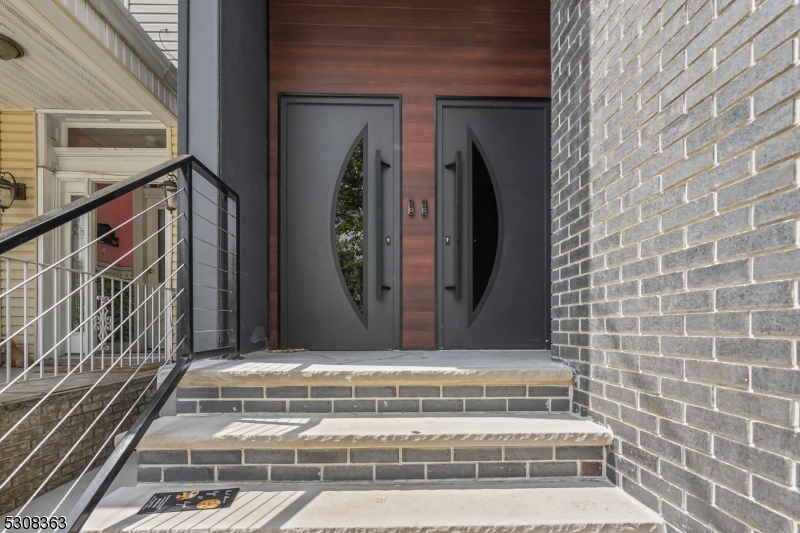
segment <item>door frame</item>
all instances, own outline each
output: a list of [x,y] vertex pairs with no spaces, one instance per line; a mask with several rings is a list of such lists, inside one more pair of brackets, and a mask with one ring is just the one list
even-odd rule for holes
[[[435,288],[434,292],[435,302],[435,345],[438,350],[444,349],[443,344],[444,339],[443,278],[444,274],[443,247],[440,241],[443,233],[443,210],[439,209],[443,192],[443,179],[439,139],[440,135],[441,117],[444,107],[477,108],[502,108],[543,109],[546,113],[544,138],[548,141],[547,153],[551,154],[551,99],[547,98],[476,97],[450,96],[435,96],[434,127],[434,150],[436,210],[435,216],[436,220],[434,244],[435,248]],[[551,240],[551,223],[542,229],[545,231],[547,271],[551,272],[551,277],[547,281],[548,293],[552,295]],[[547,324],[546,344],[550,347],[552,337],[551,314],[552,305],[548,305],[546,318]],[[551,198],[551,180],[547,179],[543,185],[543,192],[546,198]],[[546,160],[546,176],[551,177],[551,160],[548,156]]]
[[394,136],[396,144],[394,148],[394,159],[397,171],[394,187],[394,196],[397,208],[394,212],[393,221],[395,228],[394,264],[395,272],[395,282],[392,288],[394,302],[394,326],[392,346],[395,350],[401,349],[402,329],[402,262],[403,258],[402,239],[402,138],[401,115],[402,96],[398,94],[371,95],[367,94],[340,94],[278,93],[278,173],[279,177],[278,190],[279,237],[278,250],[278,281],[279,287],[278,300],[278,329],[279,333],[278,346],[285,349],[288,345],[288,325],[285,318],[288,313],[288,287],[285,274],[288,270],[287,201],[287,174],[284,162],[287,156],[285,140],[288,126],[284,118],[287,106],[292,103],[348,105],[392,105],[394,120]]

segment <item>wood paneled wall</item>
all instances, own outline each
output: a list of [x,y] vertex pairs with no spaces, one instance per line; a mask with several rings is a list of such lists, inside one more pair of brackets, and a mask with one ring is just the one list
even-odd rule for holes
[[402,236],[402,347],[431,349],[435,347],[435,207],[434,97],[441,96],[498,97],[550,97],[550,57],[549,0],[271,0],[269,9],[270,51],[270,340],[275,346],[278,338],[278,95],[284,93],[402,95],[402,203],[413,197],[417,205],[423,197],[429,200],[432,216],[403,217]]

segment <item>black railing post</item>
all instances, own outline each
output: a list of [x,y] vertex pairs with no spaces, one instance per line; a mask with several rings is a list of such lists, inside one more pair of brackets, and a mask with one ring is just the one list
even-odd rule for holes
[[184,267],[179,270],[177,278],[179,295],[177,315],[184,318],[180,321],[178,338],[188,340],[182,343],[178,352],[179,356],[187,356],[193,352],[192,341],[193,325],[192,272],[193,268],[191,215],[192,211],[191,164],[181,168],[178,180],[178,190],[183,192],[178,198],[178,242],[183,244],[178,248],[178,265]]

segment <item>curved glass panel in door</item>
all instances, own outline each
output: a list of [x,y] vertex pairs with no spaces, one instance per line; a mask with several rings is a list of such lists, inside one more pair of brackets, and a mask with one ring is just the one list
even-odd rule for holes
[[349,153],[340,178],[337,183],[338,189],[335,202],[334,225],[334,243],[340,269],[340,279],[349,295],[354,309],[364,318],[365,296],[365,256],[364,239],[365,233],[364,142],[363,130]]
[[494,180],[486,160],[474,137],[471,142],[471,266],[471,304],[472,318],[476,315],[482,302],[488,297],[499,256],[500,236],[501,231],[498,200]]

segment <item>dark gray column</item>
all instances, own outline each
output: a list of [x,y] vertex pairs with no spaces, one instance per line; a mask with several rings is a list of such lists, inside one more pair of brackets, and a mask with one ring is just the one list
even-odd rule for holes
[[240,328],[243,354],[266,347],[268,324],[268,75],[267,5],[263,0],[179,0],[179,152],[194,154],[239,193],[241,202],[240,269]]

